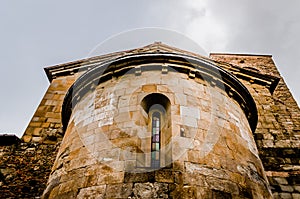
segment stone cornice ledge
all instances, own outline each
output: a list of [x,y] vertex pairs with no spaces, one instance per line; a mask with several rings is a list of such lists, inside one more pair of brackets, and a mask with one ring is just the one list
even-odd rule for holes
[[257,112],[256,105],[251,95],[247,89],[236,77],[220,67],[216,62],[182,54],[172,53],[143,53],[141,54],[129,55],[108,61],[92,68],[79,77],[71,87],[67,93],[66,97],[65,97],[62,109],[62,121],[64,129],[65,130],[69,121],[72,112],[72,108],[76,105],[87,92],[92,91],[95,87],[101,83],[111,79],[114,77],[119,77],[126,73],[135,73],[135,75],[141,75],[143,71],[156,70],[161,70],[162,73],[175,72],[185,73],[192,79],[196,77],[204,80],[214,87],[217,87],[223,90],[232,98],[238,102],[245,114],[249,122],[251,128],[254,133],[257,123]]

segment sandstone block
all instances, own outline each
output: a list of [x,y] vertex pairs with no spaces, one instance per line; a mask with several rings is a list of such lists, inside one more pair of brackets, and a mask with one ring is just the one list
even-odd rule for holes
[[102,174],[98,173],[100,174],[98,177],[98,183],[96,183],[100,185],[103,184],[110,184],[123,183],[124,179],[124,172],[113,172],[115,173]]
[[169,183],[173,183],[174,181],[174,174],[171,170],[165,169],[162,169],[155,171],[155,180],[156,182]]
[[280,185],[280,189],[284,192],[293,192],[294,190],[292,186],[282,185]]
[[107,185],[106,191],[105,198],[127,198],[131,195],[132,191],[133,184],[131,183],[122,184],[124,183],[120,184],[115,184]]
[[149,84],[151,85],[143,85],[142,87],[142,91],[146,92],[151,93],[157,92],[157,86],[153,84]]
[[41,142],[42,141],[42,137],[32,137],[32,142]]
[[22,138],[23,141],[26,142],[30,142],[32,137],[33,136],[28,135],[24,135]]
[[98,186],[94,186],[80,189],[78,194],[77,197],[79,199],[100,199],[104,198],[105,194],[106,185],[102,185]]
[[289,183],[287,181],[286,178],[280,177],[279,177],[274,177],[276,178],[272,178],[279,184],[285,185]]

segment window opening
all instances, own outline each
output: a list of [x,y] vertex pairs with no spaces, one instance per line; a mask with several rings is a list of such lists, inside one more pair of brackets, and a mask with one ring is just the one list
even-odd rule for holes
[[152,139],[151,158],[151,167],[154,168],[159,168],[160,166],[160,156],[161,134],[161,116],[159,112],[153,112],[152,117]]
[[147,134],[141,138],[141,149],[142,153],[137,155],[138,167],[142,168],[140,167],[155,169],[167,167],[171,165],[172,159],[172,150],[171,143],[172,137],[171,122],[170,109],[171,105],[169,99],[165,96],[159,93],[151,93],[144,98],[141,102],[142,111],[144,111],[143,116],[143,120],[147,126]]

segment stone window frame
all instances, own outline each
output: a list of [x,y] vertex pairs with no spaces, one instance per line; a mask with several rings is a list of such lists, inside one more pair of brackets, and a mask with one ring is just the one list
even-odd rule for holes
[[[146,121],[148,136],[146,139],[146,142],[149,147],[142,146],[140,147],[144,147],[144,152],[142,160],[136,162],[144,162],[145,165],[137,164],[137,168],[154,169],[169,167],[171,164],[172,149],[171,146],[167,147],[165,146],[171,141],[170,137],[172,136],[171,125],[171,102],[168,97],[163,94],[159,93],[150,93],[143,98],[140,103],[141,107],[142,115],[144,115]],[[159,141],[160,149],[160,156],[159,160],[160,166],[153,166],[152,161],[151,155],[152,151],[152,117],[155,112],[159,112],[161,117],[160,122],[161,126],[160,127],[160,143]],[[170,135],[168,138],[166,135]]]

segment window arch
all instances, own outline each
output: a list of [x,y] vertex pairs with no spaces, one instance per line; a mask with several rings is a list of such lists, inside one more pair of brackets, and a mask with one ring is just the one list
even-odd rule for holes
[[171,155],[172,151],[171,146],[171,123],[170,106],[170,102],[168,98],[164,95],[157,93],[153,93],[146,96],[141,102],[142,110],[147,117],[146,120],[146,124],[148,129],[148,133],[143,142],[145,146],[141,146],[143,149],[143,156],[144,162],[142,167],[154,168],[158,168],[165,167],[171,164]]

